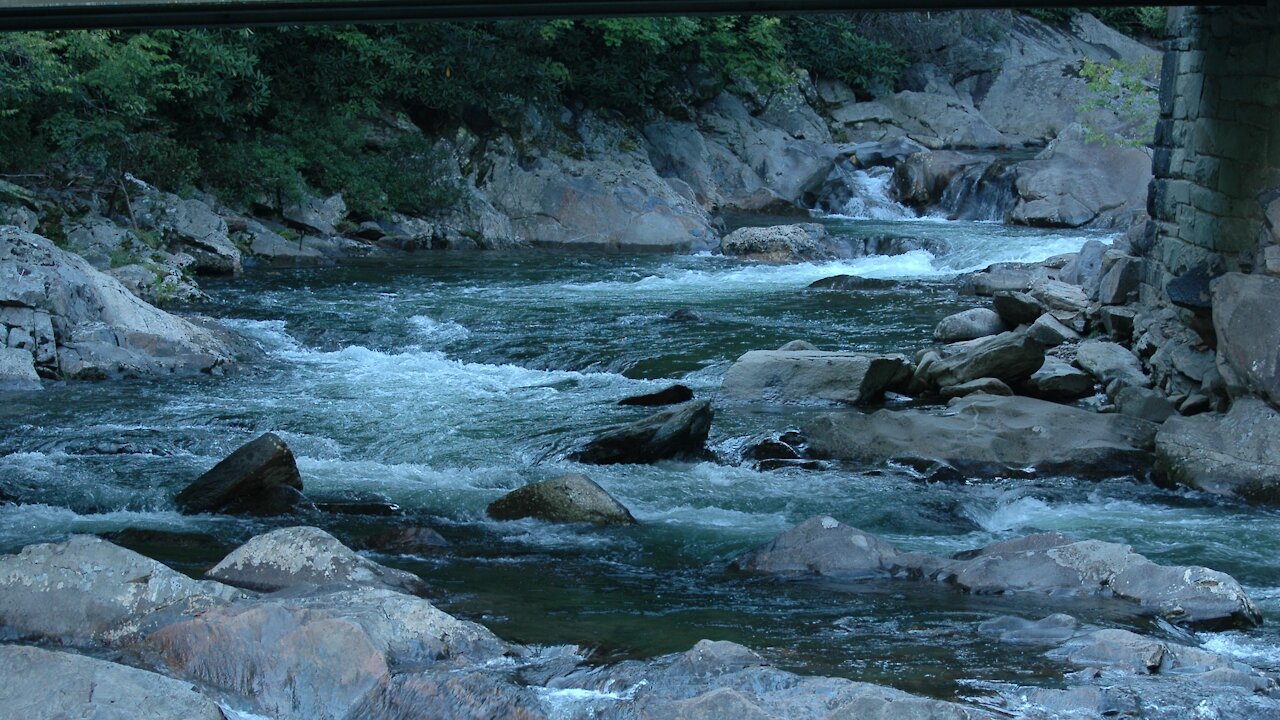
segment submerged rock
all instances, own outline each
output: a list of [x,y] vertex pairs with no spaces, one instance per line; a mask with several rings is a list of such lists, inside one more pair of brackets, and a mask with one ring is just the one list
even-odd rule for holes
[[267,433],[240,448],[220,462],[177,495],[175,501],[183,512],[188,514],[221,512],[231,514],[274,515],[288,512],[305,500],[301,493],[303,486],[292,451],[275,433]]
[[592,464],[643,464],[669,459],[694,458],[705,452],[705,445],[713,415],[709,401],[703,400],[683,403],[643,419],[602,433],[568,456],[573,461]]
[[635,524],[636,520],[626,508],[601,487],[585,475],[574,474],[524,486],[505,495],[489,505],[486,512],[495,519],[512,520],[530,517],[551,522],[587,522],[600,525],[618,525]]
[[452,544],[433,529],[425,527],[404,527],[402,528],[390,528],[369,537],[363,542],[363,547],[381,552],[401,554],[421,554],[435,552],[448,547]]
[[685,385],[676,384],[657,392],[625,398],[616,403],[620,406],[641,406],[650,407],[676,404],[693,400],[694,396],[693,391]]
[[744,353],[726,373],[720,390],[723,396],[733,401],[778,404],[864,403],[878,399],[884,391],[900,386],[910,378],[911,367],[907,359],[900,355],[873,355],[858,353],[811,351],[773,351],[760,350]]
[[804,428],[811,458],[879,464],[889,461],[943,463],[973,477],[1018,476],[1030,473],[1068,473],[1084,477],[1117,476],[1141,471],[1149,465],[1156,425],[1145,421],[1117,415],[1102,415],[1077,408],[1031,398],[973,395],[955,400],[941,413],[918,410],[880,410],[871,414],[827,414],[809,421]]
[[255,537],[232,552],[207,573],[207,577],[231,585],[257,591],[270,592],[300,585],[330,585],[365,586],[414,593],[425,588],[422,580],[411,573],[386,567],[360,556],[326,532],[315,527],[299,526],[277,530]]
[[98,659],[32,647],[0,646],[0,705],[6,717],[33,720],[61,718],[91,718],[97,720],[174,720],[224,720],[225,715],[214,700],[196,691],[190,684],[154,673]]
[[1280,413],[1261,400],[1241,397],[1225,415],[1202,414],[1190,417],[1169,417],[1156,436],[1156,473],[1168,482],[1212,493],[1243,498],[1261,504],[1280,505]]
[[194,580],[155,561],[92,536],[74,536],[64,543],[29,545],[16,555],[0,556],[0,633],[11,638],[52,641],[75,646],[116,642],[165,623],[194,615],[243,596],[242,592],[218,583]]
[[1028,536],[944,558],[901,552],[887,541],[827,517],[815,517],[734,561],[731,567],[750,572],[794,576],[817,576],[837,579],[880,578],[922,579],[950,584],[970,593],[989,594],[1020,592],[1054,595],[1098,595],[1133,603],[1145,614],[1157,615],[1175,623],[1201,628],[1252,627],[1261,623],[1261,614],[1236,580],[1226,574],[1201,567],[1159,566],[1125,545],[1089,540],[1077,542],[1055,533]]

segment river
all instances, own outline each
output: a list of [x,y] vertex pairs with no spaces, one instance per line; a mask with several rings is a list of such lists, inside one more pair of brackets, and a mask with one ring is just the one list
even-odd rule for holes
[[[846,587],[739,577],[723,570],[728,560],[816,513],[829,514],[913,550],[947,553],[1046,529],[1129,544],[1160,563],[1204,564],[1237,576],[1270,621],[1280,615],[1280,565],[1274,553],[1280,513],[1156,488],[1129,477],[1094,483],[1067,477],[929,485],[897,468],[758,472],[735,462],[735,450],[753,433],[789,428],[806,413],[718,407],[710,443],[723,462],[585,468],[562,460],[566,447],[602,426],[639,417],[644,411],[615,407],[616,400],[683,381],[702,397],[712,397],[727,366],[743,352],[804,338],[824,349],[910,352],[927,343],[939,318],[982,302],[956,293],[950,280],[957,272],[1004,260],[1038,260],[1077,249],[1094,234],[1012,228],[995,223],[827,219],[834,232],[903,234],[931,241],[934,252],[790,266],[748,266],[719,256],[621,256],[538,253],[423,254],[404,261],[285,271],[254,270],[237,279],[204,283],[212,299],[199,309],[260,342],[266,354],[224,377],[47,385],[43,392],[8,395],[0,406],[0,489],[29,503],[0,506],[0,549],[129,527],[210,534],[210,546],[143,548],[159,558],[197,575],[229,547],[265,530],[300,521],[179,515],[172,500],[177,491],[235,448],[266,431],[278,432],[296,452],[308,495],[383,498],[404,508],[398,523],[433,526],[454,544],[445,551],[422,557],[374,557],[423,575],[437,604],[517,642],[583,645],[600,661],[686,650],[700,638],[731,639],[755,648],[784,669],[856,678],[945,698],[981,695],[995,683],[1053,684],[1064,670],[1036,649],[995,645],[974,630],[979,621],[1005,613],[1033,617],[1064,610],[1091,622],[1166,632],[1105,602],[1024,597],[974,597],[922,583],[867,583]],[[567,472],[586,472],[632,510],[640,526],[608,529],[487,520],[484,506],[512,488]],[[1269,626],[1247,633],[1204,633],[1198,640],[1271,672],[1280,671],[1280,633]],[[320,515],[303,519],[350,539],[390,522],[384,517]],[[806,289],[812,281],[841,273],[901,281],[854,294]],[[691,310],[696,320],[674,320],[676,310]]]

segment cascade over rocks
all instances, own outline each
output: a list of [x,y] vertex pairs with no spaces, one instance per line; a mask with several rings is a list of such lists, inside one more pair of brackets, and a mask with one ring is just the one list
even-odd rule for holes
[[901,552],[887,541],[821,515],[803,523],[734,561],[730,567],[747,572],[791,576],[817,576],[840,580],[871,578],[897,578],[942,582],[972,593],[989,594],[1024,592],[1053,595],[1098,595],[1132,603],[1144,614],[1157,615],[1177,624],[1203,628],[1252,627],[1262,623],[1260,612],[1233,577],[1203,567],[1159,566],[1125,545],[1090,540],[1075,542],[1057,533],[1040,534],[997,543],[948,558]]
[[244,596],[239,590],[218,583],[193,580],[153,560],[95,537],[77,535],[62,543],[29,545],[16,555],[0,556],[0,635],[22,639],[56,642],[73,646],[120,642],[163,624],[200,613]]
[[705,452],[705,443],[709,432],[713,414],[709,400],[686,402],[632,423],[609,430],[588,441],[569,456],[570,460],[590,464],[645,464],[662,460],[695,458]]
[[28,352],[39,375],[52,378],[92,379],[219,371],[234,360],[240,343],[218,325],[196,323],[170,315],[140,300],[116,279],[102,273],[78,255],[61,250],[46,238],[11,227],[0,227],[0,333],[8,337],[7,346]]
[[411,573],[386,567],[362,557],[322,530],[306,526],[298,526],[273,531],[253,538],[229,554],[205,575],[210,578],[231,585],[261,592],[271,592],[301,585],[336,585],[380,588],[409,593],[419,593],[424,587],[422,580]]
[[302,493],[303,485],[292,451],[275,433],[266,433],[235,451],[178,494],[175,501],[184,513],[218,513],[260,515],[273,515],[287,513],[306,500]]
[[912,368],[906,357],[898,355],[879,356],[857,353],[796,350],[758,351],[745,352],[726,373],[721,388],[721,396],[734,401],[773,404],[812,404],[835,403],[858,404],[875,401],[886,391],[900,386],[911,377]]
[[601,525],[629,525],[637,522],[630,512],[604,489],[585,475],[573,474],[524,486],[509,493],[490,504],[486,511],[489,516],[501,520],[512,520],[530,517],[551,522],[585,522]]
[[968,476],[997,477],[1063,473],[1084,477],[1120,476],[1141,471],[1149,465],[1156,424],[1115,414],[1103,415],[1077,408],[1025,397],[1003,397],[981,394],[955,399],[941,412],[883,409],[870,414],[826,414],[808,421],[803,428],[810,458],[877,464],[893,461],[926,466],[940,463],[957,469]]

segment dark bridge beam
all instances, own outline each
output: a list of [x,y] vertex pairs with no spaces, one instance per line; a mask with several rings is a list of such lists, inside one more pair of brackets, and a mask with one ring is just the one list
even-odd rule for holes
[[[638,16],[676,14],[729,14],[968,9],[1007,7],[1059,7],[1064,0],[809,0],[553,0],[546,2],[538,0],[0,0],[0,30],[36,30],[86,28],[229,27],[323,23],[371,23],[512,18]],[[1090,6],[1127,6],[1136,4],[1187,5],[1189,0],[1087,0]],[[1220,0],[1217,5],[1248,4]]]

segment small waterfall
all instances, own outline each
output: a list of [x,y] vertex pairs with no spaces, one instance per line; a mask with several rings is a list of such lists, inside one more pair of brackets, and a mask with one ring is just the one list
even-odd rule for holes
[[1017,201],[1015,187],[1016,173],[1012,167],[997,160],[986,163],[980,163],[963,168],[946,186],[938,205],[952,220],[989,221],[1004,222]]
[[912,219],[918,216],[913,211],[896,201],[889,193],[893,171],[890,167],[856,168],[848,159],[842,158],[837,161],[818,194],[814,207],[825,213],[844,216],[855,219],[884,220]]

